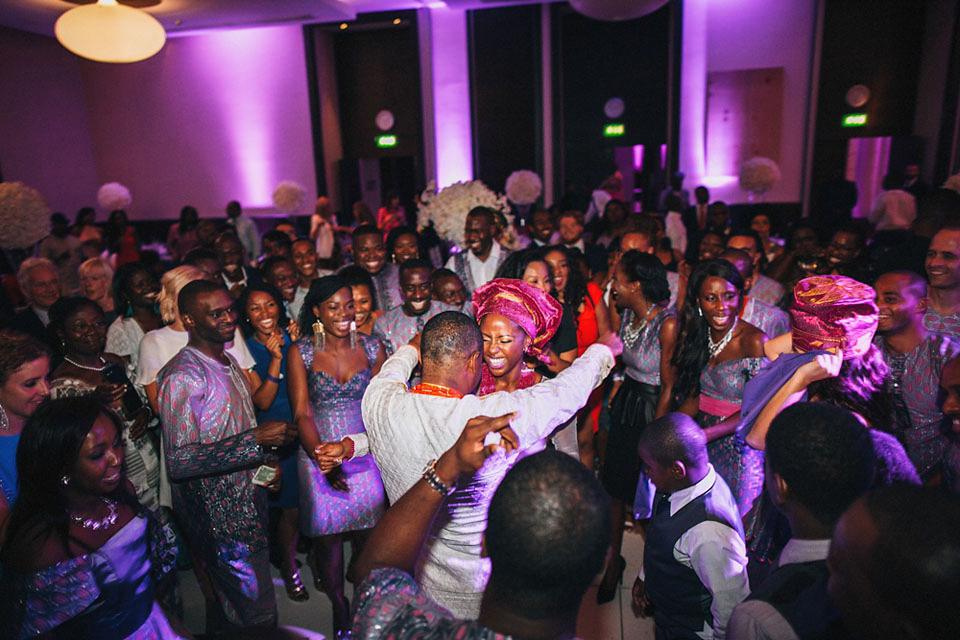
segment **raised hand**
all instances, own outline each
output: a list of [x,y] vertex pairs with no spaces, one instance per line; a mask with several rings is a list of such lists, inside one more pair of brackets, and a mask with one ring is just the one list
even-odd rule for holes
[[[470,473],[479,469],[488,457],[501,448],[507,453],[518,448],[519,438],[509,426],[510,420],[514,417],[513,413],[497,417],[478,416],[468,420],[457,442],[441,456],[436,465],[436,473],[441,480],[449,485],[454,484],[460,473]],[[485,445],[489,433],[497,433],[500,437],[498,441]]]
[[622,343],[616,333],[608,332],[597,338],[596,342],[604,345],[608,347],[615,358],[621,354],[623,347]]
[[284,342],[282,332],[278,332],[270,335],[267,339],[265,346],[272,359],[279,360],[283,358],[282,347]]

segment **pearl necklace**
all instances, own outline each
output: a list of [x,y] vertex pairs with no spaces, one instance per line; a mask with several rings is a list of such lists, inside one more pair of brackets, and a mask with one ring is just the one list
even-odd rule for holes
[[632,348],[646,327],[651,314],[656,309],[656,305],[651,305],[641,323],[634,328],[631,323],[626,323],[622,331],[621,340],[624,345],[629,348]]
[[107,367],[107,363],[103,356],[99,356],[99,359],[103,366],[95,367],[83,365],[73,360],[69,356],[64,356],[64,360],[69,363],[81,369],[92,371],[101,372]]
[[7,432],[9,429],[9,422],[8,417],[4,408],[0,405],[0,432]]
[[709,354],[711,358],[715,357],[725,348],[732,338],[733,334],[738,322],[739,318],[735,317],[732,325],[723,338],[718,342],[714,342],[708,328],[708,344]]
[[71,515],[72,521],[82,527],[91,530],[96,531],[110,527],[116,522],[118,514],[117,511],[117,502],[106,498],[100,498],[107,505],[109,512],[106,516],[98,520],[87,518],[82,518],[76,515]]

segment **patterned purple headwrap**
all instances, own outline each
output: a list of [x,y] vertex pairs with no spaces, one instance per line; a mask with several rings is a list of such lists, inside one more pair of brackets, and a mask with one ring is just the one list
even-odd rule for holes
[[526,349],[525,353],[547,363],[548,359],[544,354],[544,350],[556,332],[562,316],[562,308],[559,302],[540,289],[521,280],[515,279],[497,278],[479,287],[473,292],[473,308],[476,319],[479,323],[484,316],[495,313],[506,317],[519,326],[531,340],[530,346]]
[[838,348],[842,351],[845,360],[864,355],[870,346],[878,325],[878,308],[875,302],[876,293],[872,287],[848,277],[836,275],[811,276],[798,282],[794,290],[793,303],[790,311],[793,345],[803,351]]

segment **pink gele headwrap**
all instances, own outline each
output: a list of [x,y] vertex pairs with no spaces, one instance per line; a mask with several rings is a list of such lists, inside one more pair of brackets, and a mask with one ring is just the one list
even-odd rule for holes
[[474,292],[472,297],[474,314],[479,324],[483,317],[493,313],[503,315],[519,326],[532,341],[525,353],[546,362],[549,360],[543,355],[544,350],[556,332],[562,316],[562,308],[559,302],[542,290],[524,281],[517,279],[498,278],[478,287]]
[[790,312],[793,346],[802,351],[824,350],[836,347],[841,349],[845,360],[863,355],[868,349],[878,326],[878,308],[875,302],[876,293],[872,287],[848,277],[836,275],[811,276],[798,282],[794,290],[793,303]]

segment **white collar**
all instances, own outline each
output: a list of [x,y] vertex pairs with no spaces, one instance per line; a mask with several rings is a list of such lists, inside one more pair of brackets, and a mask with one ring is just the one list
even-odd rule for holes
[[475,263],[483,265],[488,263],[492,259],[496,265],[499,260],[501,251],[499,243],[494,239],[492,243],[491,249],[486,260],[480,260],[473,252],[468,249],[467,252],[467,259]]
[[247,282],[247,275],[245,267],[241,265],[240,269],[243,276],[241,280],[234,282],[229,281],[227,277],[224,273],[221,273],[221,278],[224,282],[228,289],[228,290],[234,286],[239,284],[246,286]]
[[580,252],[585,254],[585,243],[582,237],[575,243],[569,244],[564,245],[568,248],[575,248],[581,251]]
[[784,547],[778,561],[778,566],[783,566],[789,564],[802,563],[826,559],[828,554],[831,539],[801,539],[791,538]]
[[671,518],[678,511],[692,501],[710,490],[714,485],[718,477],[712,464],[708,463],[708,470],[705,476],[698,482],[691,486],[673,493],[669,495]]

